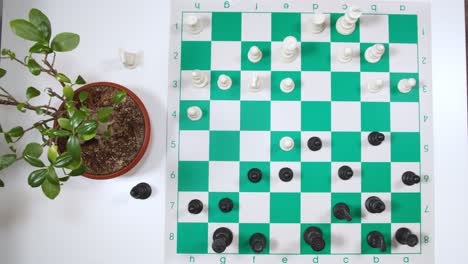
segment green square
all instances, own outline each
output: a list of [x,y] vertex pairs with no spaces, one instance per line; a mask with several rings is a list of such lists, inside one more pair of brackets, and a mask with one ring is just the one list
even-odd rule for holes
[[212,15],[212,41],[241,41],[242,14],[237,12],[213,12]]
[[[391,101],[394,102],[419,102],[419,90],[418,88],[420,84],[419,81],[419,75],[416,73],[410,74],[412,73],[391,73],[390,76],[390,87],[391,87],[390,91]],[[403,79],[411,79],[409,78],[413,78],[417,80],[417,83],[415,87],[408,93],[401,93],[398,89],[398,83]]]
[[[362,254],[391,254],[392,235],[391,230],[391,224],[362,224],[361,227],[361,239],[362,243],[361,244]],[[374,232],[372,231],[377,231],[383,234],[384,238],[385,238],[386,250],[385,252],[382,252],[380,248],[371,248],[367,242],[367,238],[369,233]]]
[[331,131],[331,102],[301,102],[301,131]]
[[327,162],[302,162],[301,165],[301,192],[331,192],[331,180],[332,176],[331,171],[331,163]]
[[[301,224],[301,254],[308,255],[319,255],[330,254],[331,252],[331,225],[329,224],[318,224],[313,223],[309,224]],[[309,227],[314,227],[318,228],[322,231],[324,242],[325,240],[325,248],[321,251],[318,252],[313,250],[310,245],[307,244],[304,239],[303,235],[304,233]]]
[[361,162],[361,134],[358,132],[332,132],[332,161],[339,162]]
[[332,72],[331,77],[332,101],[360,101],[361,97],[361,78],[359,72]]
[[179,176],[178,183],[178,191],[199,192],[204,192],[208,191],[209,171],[209,162],[191,161],[179,161],[179,165],[178,172]]
[[395,132],[391,134],[391,158],[392,162],[420,162],[420,134],[416,132],[415,133]]
[[390,103],[384,102],[361,102],[361,130],[370,132],[374,131],[385,132],[390,131]]
[[[180,101],[180,109],[179,114],[180,122],[180,130],[208,130],[209,128],[210,114],[209,116],[210,110],[210,101]],[[198,106],[202,111],[202,115],[201,119],[194,121],[188,118],[187,111],[191,106]]]
[[270,101],[241,101],[241,117],[240,126],[241,130],[254,131],[270,131],[270,124],[271,120],[270,116],[271,110],[270,105]]
[[[242,52],[241,55],[241,69],[244,71],[271,71],[271,42],[242,42],[241,47]],[[259,62],[255,63],[251,62],[248,58],[248,53],[251,47],[256,46],[262,51],[262,58]]]
[[[301,137],[300,132],[281,132],[271,131],[271,161],[300,161],[301,157]],[[285,151],[280,148],[280,140],[286,136],[292,138],[294,142],[295,146],[291,151]]]
[[302,71],[331,71],[331,46],[329,42],[322,42],[324,43],[316,42],[301,42],[301,51],[302,55],[301,64]]
[[[270,162],[240,162],[240,192],[270,192]],[[256,183],[251,182],[248,178],[248,171],[254,168],[259,169],[262,173],[262,180]]]
[[389,37],[390,43],[418,43],[418,26],[417,15],[389,15]]
[[336,23],[340,17],[341,17],[345,14],[331,14],[331,41],[334,42],[360,42],[360,19],[356,24],[356,28],[354,32],[352,34],[348,35],[343,35],[338,32],[336,28]]
[[391,168],[390,163],[381,163],[374,162],[370,163],[361,163],[362,177],[362,192],[391,192]]
[[[211,71],[211,85],[210,96],[211,100],[240,100],[240,83],[241,79],[239,71]],[[223,74],[228,76],[232,79],[232,84],[231,88],[227,90],[223,90],[218,87],[218,78]]]
[[[177,223],[177,253],[182,254],[204,254],[208,253],[208,223]],[[187,239],[187,237],[192,238],[197,238],[195,239]]]
[[301,41],[301,13],[272,13],[272,41],[283,41],[286,37],[291,36],[295,37],[299,41]]
[[[239,222],[239,193],[235,192],[231,193],[225,192],[210,192],[209,194],[208,221],[211,223],[235,223]],[[232,200],[234,205],[232,211],[225,213],[220,210],[218,206],[219,202],[224,198],[228,198]]]
[[[361,221],[361,193],[332,193],[332,199],[331,211],[332,223],[360,223]],[[335,217],[333,211],[333,209],[337,203],[338,204],[340,203],[345,203],[350,209],[350,215],[352,216],[352,220],[348,222],[347,220],[340,220]]]
[[181,70],[196,70],[194,69],[203,70],[210,70],[211,66],[211,42],[191,41],[182,41],[181,56]]
[[300,223],[301,213],[301,202],[300,193],[271,193],[270,200],[270,223]]
[[421,197],[420,193],[392,193],[392,223],[421,223],[421,214],[422,210],[421,205]]
[[390,67],[389,58],[389,45],[387,44],[383,44],[385,47],[385,52],[381,59],[376,63],[372,63],[368,62],[365,58],[365,53],[367,49],[376,44],[370,43],[361,43],[361,57],[360,61],[361,67],[361,72],[389,72]]
[[[270,240],[269,235],[270,231],[269,224],[239,224],[239,253],[242,254],[269,254],[269,242]],[[264,250],[260,253],[257,253],[252,250],[250,244],[250,239],[252,235],[257,233],[263,234],[266,238],[267,243]]]
[[210,131],[210,161],[239,161],[240,155],[240,131]]
[[[272,100],[285,101],[301,101],[301,72],[271,72],[271,96]],[[281,81],[287,78],[291,78],[294,82],[295,88],[292,92],[288,93],[283,92],[280,87]]]

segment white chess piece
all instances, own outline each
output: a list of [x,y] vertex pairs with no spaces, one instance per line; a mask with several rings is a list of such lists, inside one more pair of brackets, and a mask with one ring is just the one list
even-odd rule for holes
[[298,57],[299,51],[299,44],[296,38],[292,36],[289,36],[284,39],[280,52],[281,52],[281,56],[284,61],[289,63],[293,61]]
[[348,10],[347,10],[343,16],[338,19],[336,24],[336,28],[339,33],[343,35],[348,35],[352,34],[355,30],[357,21],[361,17],[362,13],[361,9],[358,7],[353,6]]
[[185,31],[190,32],[190,33],[195,35],[200,33],[203,29],[203,24],[202,22],[197,16],[193,15],[188,15],[185,19],[184,27]]
[[263,55],[261,50],[256,46],[252,46],[249,50],[248,54],[248,58],[252,63],[256,63],[260,61],[262,59]]
[[201,119],[203,115],[203,113],[200,107],[196,106],[192,106],[187,109],[187,115],[189,119],[193,121],[197,121]]
[[295,88],[295,84],[293,80],[294,79],[288,78],[284,78],[280,83],[280,89],[285,93],[291,93]]
[[291,151],[294,147],[294,140],[290,137],[283,137],[280,141],[280,148],[284,151]]
[[382,90],[384,85],[384,81],[380,79],[375,79],[377,80],[372,80],[368,82],[367,87],[370,92],[375,93],[376,93]]
[[342,50],[343,51],[339,54],[338,59],[339,61],[343,63],[348,63],[352,61],[353,57],[353,52],[352,48],[348,47],[347,47]]
[[415,87],[417,83],[416,79],[412,78],[408,79],[404,79],[400,80],[398,84],[398,88],[401,93],[408,93]]
[[383,56],[385,52],[385,46],[382,44],[375,44],[367,49],[365,53],[365,59],[370,63],[376,63],[380,61]]
[[198,70],[194,70],[192,73],[192,83],[194,87],[201,88],[205,87],[208,83],[208,78],[207,74]]
[[261,90],[261,86],[262,82],[260,77],[257,73],[253,74],[252,78],[249,84],[249,87],[252,91],[257,92]]
[[227,90],[231,88],[232,86],[232,79],[228,76],[224,74],[223,74],[219,76],[217,83],[218,87],[222,90]]
[[318,34],[324,31],[325,27],[326,17],[324,14],[316,14],[312,16],[311,23],[311,32],[315,34]]

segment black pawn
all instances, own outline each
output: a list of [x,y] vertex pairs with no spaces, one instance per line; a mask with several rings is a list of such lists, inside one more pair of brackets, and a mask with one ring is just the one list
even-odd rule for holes
[[416,184],[420,182],[421,180],[420,176],[416,175],[414,172],[408,171],[402,174],[402,180],[405,185],[411,186]]
[[293,178],[293,173],[292,169],[285,167],[287,168],[282,168],[279,172],[279,178],[284,182],[290,182]]
[[253,168],[248,171],[248,179],[253,183],[258,183],[262,178],[262,171],[257,168]]
[[354,174],[353,170],[348,166],[343,166],[339,168],[338,172],[338,176],[343,180],[349,180]]
[[216,230],[213,235],[213,239],[212,248],[216,253],[221,253],[225,251],[227,247],[231,244],[233,239],[233,235],[231,231],[228,228],[222,227]]
[[152,189],[150,185],[146,183],[139,183],[139,184],[132,188],[132,189],[130,193],[131,196],[136,199],[142,199],[142,200],[146,199],[150,197],[152,193]]
[[202,212],[203,208],[203,204],[200,200],[196,199],[193,199],[195,200],[190,201],[188,205],[188,211],[192,214],[198,214]]
[[369,143],[374,146],[378,146],[379,145],[385,140],[385,135],[381,133],[377,132],[373,132],[369,134],[368,139]]
[[322,251],[325,247],[325,242],[323,238],[323,234],[321,230],[319,228],[315,227],[310,227],[305,230],[304,235],[304,239],[307,244],[311,246],[311,248],[315,251]]
[[307,144],[308,148],[312,151],[317,151],[321,149],[323,144],[322,143],[321,139],[317,137],[312,137],[308,140]]
[[373,231],[369,233],[367,237],[367,244],[373,248],[380,248],[381,251],[385,253],[386,249],[385,239],[382,233],[378,231]]
[[218,205],[220,210],[225,213],[231,212],[234,206],[233,201],[231,199],[227,198],[224,198],[220,200]]
[[365,203],[366,209],[371,213],[382,213],[384,210],[385,212],[386,207],[385,203],[379,198],[375,196],[372,196],[367,199]]
[[417,236],[413,234],[412,233],[409,229],[405,228],[401,228],[397,230],[396,234],[396,238],[397,242],[403,245],[407,245],[411,247],[415,247],[419,242],[419,240]]
[[337,219],[342,220],[352,221],[352,217],[350,213],[350,209],[349,206],[343,203],[339,203],[335,205],[333,211],[334,215]]
[[266,247],[266,245],[267,241],[265,236],[263,234],[259,233],[256,233],[252,235],[249,241],[249,243],[251,247],[252,250],[257,253],[261,253]]

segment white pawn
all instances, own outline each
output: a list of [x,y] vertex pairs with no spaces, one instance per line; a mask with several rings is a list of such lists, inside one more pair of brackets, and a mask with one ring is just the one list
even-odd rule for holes
[[408,79],[404,79],[400,80],[398,84],[398,88],[401,93],[408,93],[415,87],[417,83],[416,79],[412,78]]
[[355,30],[357,21],[361,17],[362,13],[361,9],[358,7],[353,6],[348,10],[346,12],[343,16],[338,19],[336,24],[336,28],[339,33],[343,35],[348,35],[352,34]]
[[280,84],[280,89],[285,93],[291,93],[295,88],[295,84],[292,78],[286,78],[282,80]]
[[250,84],[249,82],[249,87],[252,91],[257,92],[261,90],[261,79],[259,75],[258,74],[254,74],[252,78]]
[[325,27],[326,17],[324,14],[316,14],[312,16],[311,27],[311,32],[315,34],[318,34],[324,31]]
[[290,137],[283,137],[280,141],[280,148],[284,151],[291,151],[294,147],[294,140]]
[[377,79],[375,80],[369,81],[367,85],[368,90],[373,93],[376,93],[382,90],[384,85],[384,84],[383,80],[379,79]]
[[344,63],[348,63],[352,61],[353,57],[353,52],[352,48],[348,47],[347,47],[343,49],[343,51],[339,54],[338,59],[340,62]]
[[193,15],[190,15],[185,18],[185,24],[184,29],[192,34],[198,34],[203,30],[203,26],[202,22],[197,16]]
[[252,63],[256,63],[260,61],[262,59],[263,55],[261,50],[256,46],[252,46],[249,51],[248,54],[248,58]]
[[284,39],[280,52],[284,61],[289,63],[295,60],[297,57],[299,53],[299,44],[296,38],[292,36],[289,36]]
[[227,90],[231,88],[232,86],[232,79],[228,76],[224,74],[223,74],[219,76],[217,83],[218,87],[222,90]]
[[198,70],[196,70],[192,72],[192,83],[194,87],[201,88],[205,87],[208,83],[208,77],[205,73]]
[[189,119],[193,121],[197,121],[201,119],[203,115],[203,113],[200,107],[196,106],[192,106],[187,109],[187,115]]
[[376,63],[380,61],[383,56],[385,52],[385,46],[382,44],[375,44],[367,49],[365,53],[365,59],[370,63]]

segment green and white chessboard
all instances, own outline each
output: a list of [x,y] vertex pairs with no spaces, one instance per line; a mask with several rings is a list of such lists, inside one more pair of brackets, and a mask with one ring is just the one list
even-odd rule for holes
[[[430,28],[430,5],[425,1],[413,1],[263,0],[222,1],[218,0],[172,0],[171,39],[169,69],[167,154],[165,263],[239,264],[302,263],[433,263],[433,157]],[[335,22],[351,5],[359,5],[364,12],[353,35],[345,36],[337,33]],[[213,232],[220,227],[227,227],[234,233],[234,240],[224,253],[216,254],[211,247]],[[281,62],[279,50],[286,36],[294,36],[300,43],[300,56],[292,63]],[[326,246],[324,250],[316,253],[303,239],[303,231],[312,225],[322,230]],[[405,226],[420,238],[416,248],[396,243],[395,231]],[[365,49],[377,43],[385,44],[386,53],[379,63],[369,64],[364,57]],[[371,196],[379,196],[387,206],[382,214],[369,214],[363,203]],[[380,231],[385,237],[387,252],[368,246],[366,238],[370,231]],[[193,14],[203,21],[204,29],[195,35],[184,31],[184,18]],[[254,254],[248,243],[253,233],[263,233],[267,238],[267,246],[261,254]],[[310,31],[311,16],[318,12],[326,14],[327,25],[323,33],[315,34]],[[335,219],[332,208],[339,202],[349,204],[353,218],[351,222]],[[192,87],[193,70],[200,70],[208,75],[211,81],[203,88]],[[408,94],[401,93],[397,87],[399,80],[414,77],[418,85]],[[347,46],[360,53],[349,63],[338,63],[337,56]],[[401,178],[405,171],[412,171],[421,176],[421,183],[411,186],[403,185]],[[366,137],[373,131],[382,132],[387,138],[379,147],[371,146]],[[247,54],[251,46],[257,46],[263,51],[263,59],[255,64],[249,61]],[[344,165],[352,167],[356,175],[345,182],[338,177],[338,168]],[[247,87],[254,73],[263,79],[263,89],[254,93]],[[307,140],[312,136],[321,137],[323,148],[315,153],[307,148]],[[218,207],[219,200],[226,197],[234,200],[234,210],[223,214]],[[297,85],[292,93],[282,93],[279,83],[285,78],[292,78]],[[295,148],[287,153],[280,148],[279,141],[284,135],[294,139]],[[216,82],[221,74],[231,76],[233,83],[229,90],[221,90]],[[249,182],[246,172],[257,167],[263,172],[263,179],[258,183]],[[189,214],[188,203],[194,199],[202,201],[205,207],[200,214]],[[295,172],[292,182],[282,182],[277,173],[284,167],[289,167]],[[367,90],[368,82],[377,79],[384,80],[384,89],[376,94]],[[193,121],[187,117],[187,108],[197,106],[204,112],[201,120]]]

